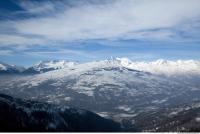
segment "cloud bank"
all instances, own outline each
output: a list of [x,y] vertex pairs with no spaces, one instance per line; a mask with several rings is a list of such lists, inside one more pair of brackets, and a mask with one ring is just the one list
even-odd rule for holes
[[[131,39],[146,40],[181,40],[182,38],[180,33],[188,34],[188,37],[198,39],[197,34],[199,30],[200,12],[200,0],[169,0],[165,1],[161,0],[114,0],[116,1],[104,2],[103,3],[97,2],[85,1],[74,3],[69,6],[69,3],[62,1],[42,1],[44,2],[23,1],[18,3],[25,11],[22,12],[34,16],[21,19],[1,21],[1,25],[12,30],[12,34],[0,33],[0,44],[28,45],[29,44],[47,44],[50,42],[56,43],[61,42],[101,39],[108,40]],[[197,25],[198,29],[196,29],[195,25]]]

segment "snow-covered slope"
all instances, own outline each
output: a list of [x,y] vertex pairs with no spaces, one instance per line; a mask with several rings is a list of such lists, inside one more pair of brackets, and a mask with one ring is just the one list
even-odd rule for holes
[[30,67],[27,69],[26,70],[24,73],[41,73],[49,71],[61,69],[69,67],[71,67],[77,64],[78,63],[72,62],[71,62],[63,60],[53,60],[49,61],[42,61],[35,65],[31,67]]
[[[16,79],[6,84],[4,83],[9,90],[7,86],[11,86],[19,82],[14,88],[20,88],[20,90],[34,89],[47,88],[47,84],[53,86],[55,90],[65,89],[69,89],[81,94],[88,96],[94,96],[96,92],[101,91],[111,90],[114,92],[111,94],[118,94],[122,91],[128,90],[125,92],[129,94],[135,96],[143,94],[144,96],[144,91],[148,93],[159,94],[165,94],[163,93],[172,94],[167,92],[173,89],[175,90],[172,92],[178,92],[185,88],[188,90],[198,90],[198,84],[196,74],[199,79],[199,61],[168,61],[158,60],[154,62],[133,62],[127,59],[123,58],[116,58],[116,59],[97,61],[74,65],[72,62],[72,65],[67,67],[63,67],[64,62],[52,62],[38,65],[39,70],[45,69],[51,67],[55,69],[57,63],[61,64],[63,68],[61,69],[50,71],[32,76],[28,76]],[[174,78],[168,78],[164,76],[156,75],[160,73],[168,75],[169,74],[178,75],[178,79],[174,80]],[[189,76],[186,74],[192,74],[191,81],[190,81],[184,76]],[[195,79],[193,82],[193,73],[195,73]],[[183,74],[183,77],[180,77],[180,74]]]

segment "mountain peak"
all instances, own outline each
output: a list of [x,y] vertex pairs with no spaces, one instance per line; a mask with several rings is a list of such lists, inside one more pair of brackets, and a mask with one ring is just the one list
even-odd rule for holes
[[7,67],[8,65],[4,63],[0,62],[0,70],[7,70]]
[[2,62],[0,62],[0,73],[19,73],[23,71],[24,71],[25,68],[14,65],[10,65]]
[[37,64],[29,68],[29,70],[31,69],[37,72],[44,72],[52,70],[62,69],[68,67],[72,67],[77,64],[76,62],[72,62],[64,60],[48,60],[44,61],[41,61]]
[[167,60],[161,59],[159,59],[153,62],[153,63],[157,65],[165,65],[169,63],[169,61]]
[[133,62],[129,59],[124,57],[122,58],[118,58],[117,56],[116,60],[119,61],[122,66],[127,66],[131,64]]

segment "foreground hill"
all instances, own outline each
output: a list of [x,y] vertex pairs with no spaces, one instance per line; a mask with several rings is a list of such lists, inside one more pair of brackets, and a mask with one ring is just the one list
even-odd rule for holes
[[135,122],[140,129],[147,132],[151,131],[156,132],[200,132],[200,101],[195,101],[191,103],[187,103],[179,105],[173,106],[174,107],[163,108],[157,111],[147,112],[137,116],[135,119]]
[[120,124],[107,119],[105,119],[89,111],[84,110],[65,107],[58,107],[54,105],[50,105],[45,103],[16,99],[12,97],[6,95],[0,94],[0,132],[20,132],[24,131],[29,132],[50,131],[65,132],[112,132],[121,131]]

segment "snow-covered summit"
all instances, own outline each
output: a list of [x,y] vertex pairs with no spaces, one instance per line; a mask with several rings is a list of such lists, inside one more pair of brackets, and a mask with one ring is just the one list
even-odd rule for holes
[[0,64],[0,70],[7,70],[8,68],[7,64],[1,63]]
[[31,72],[31,71],[34,72],[45,72],[53,70],[64,69],[62,68],[72,67],[78,63],[74,62],[70,62],[65,60],[51,60],[49,61],[41,61],[37,64],[32,66],[33,67],[29,67],[26,71]]
[[25,70],[23,69],[25,68],[21,67],[15,65],[11,65],[1,62],[0,63],[0,72],[3,73],[19,73]]
[[33,66],[35,68],[39,70],[41,70],[47,68],[61,69],[67,67],[71,67],[75,65],[76,63],[75,62],[71,62],[64,60],[53,60],[49,61],[41,61],[37,64]]
[[141,71],[144,71],[156,74],[163,74],[167,75],[180,74],[186,74],[190,73],[195,74],[200,74],[200,61],[194,60],[180,60],[174,61],[159,59],[155,61],[149,61],[151,62],[143,61],[135,62],[130,60],[126,58],[117,58],[121,65],[127,68],[133,69]]

